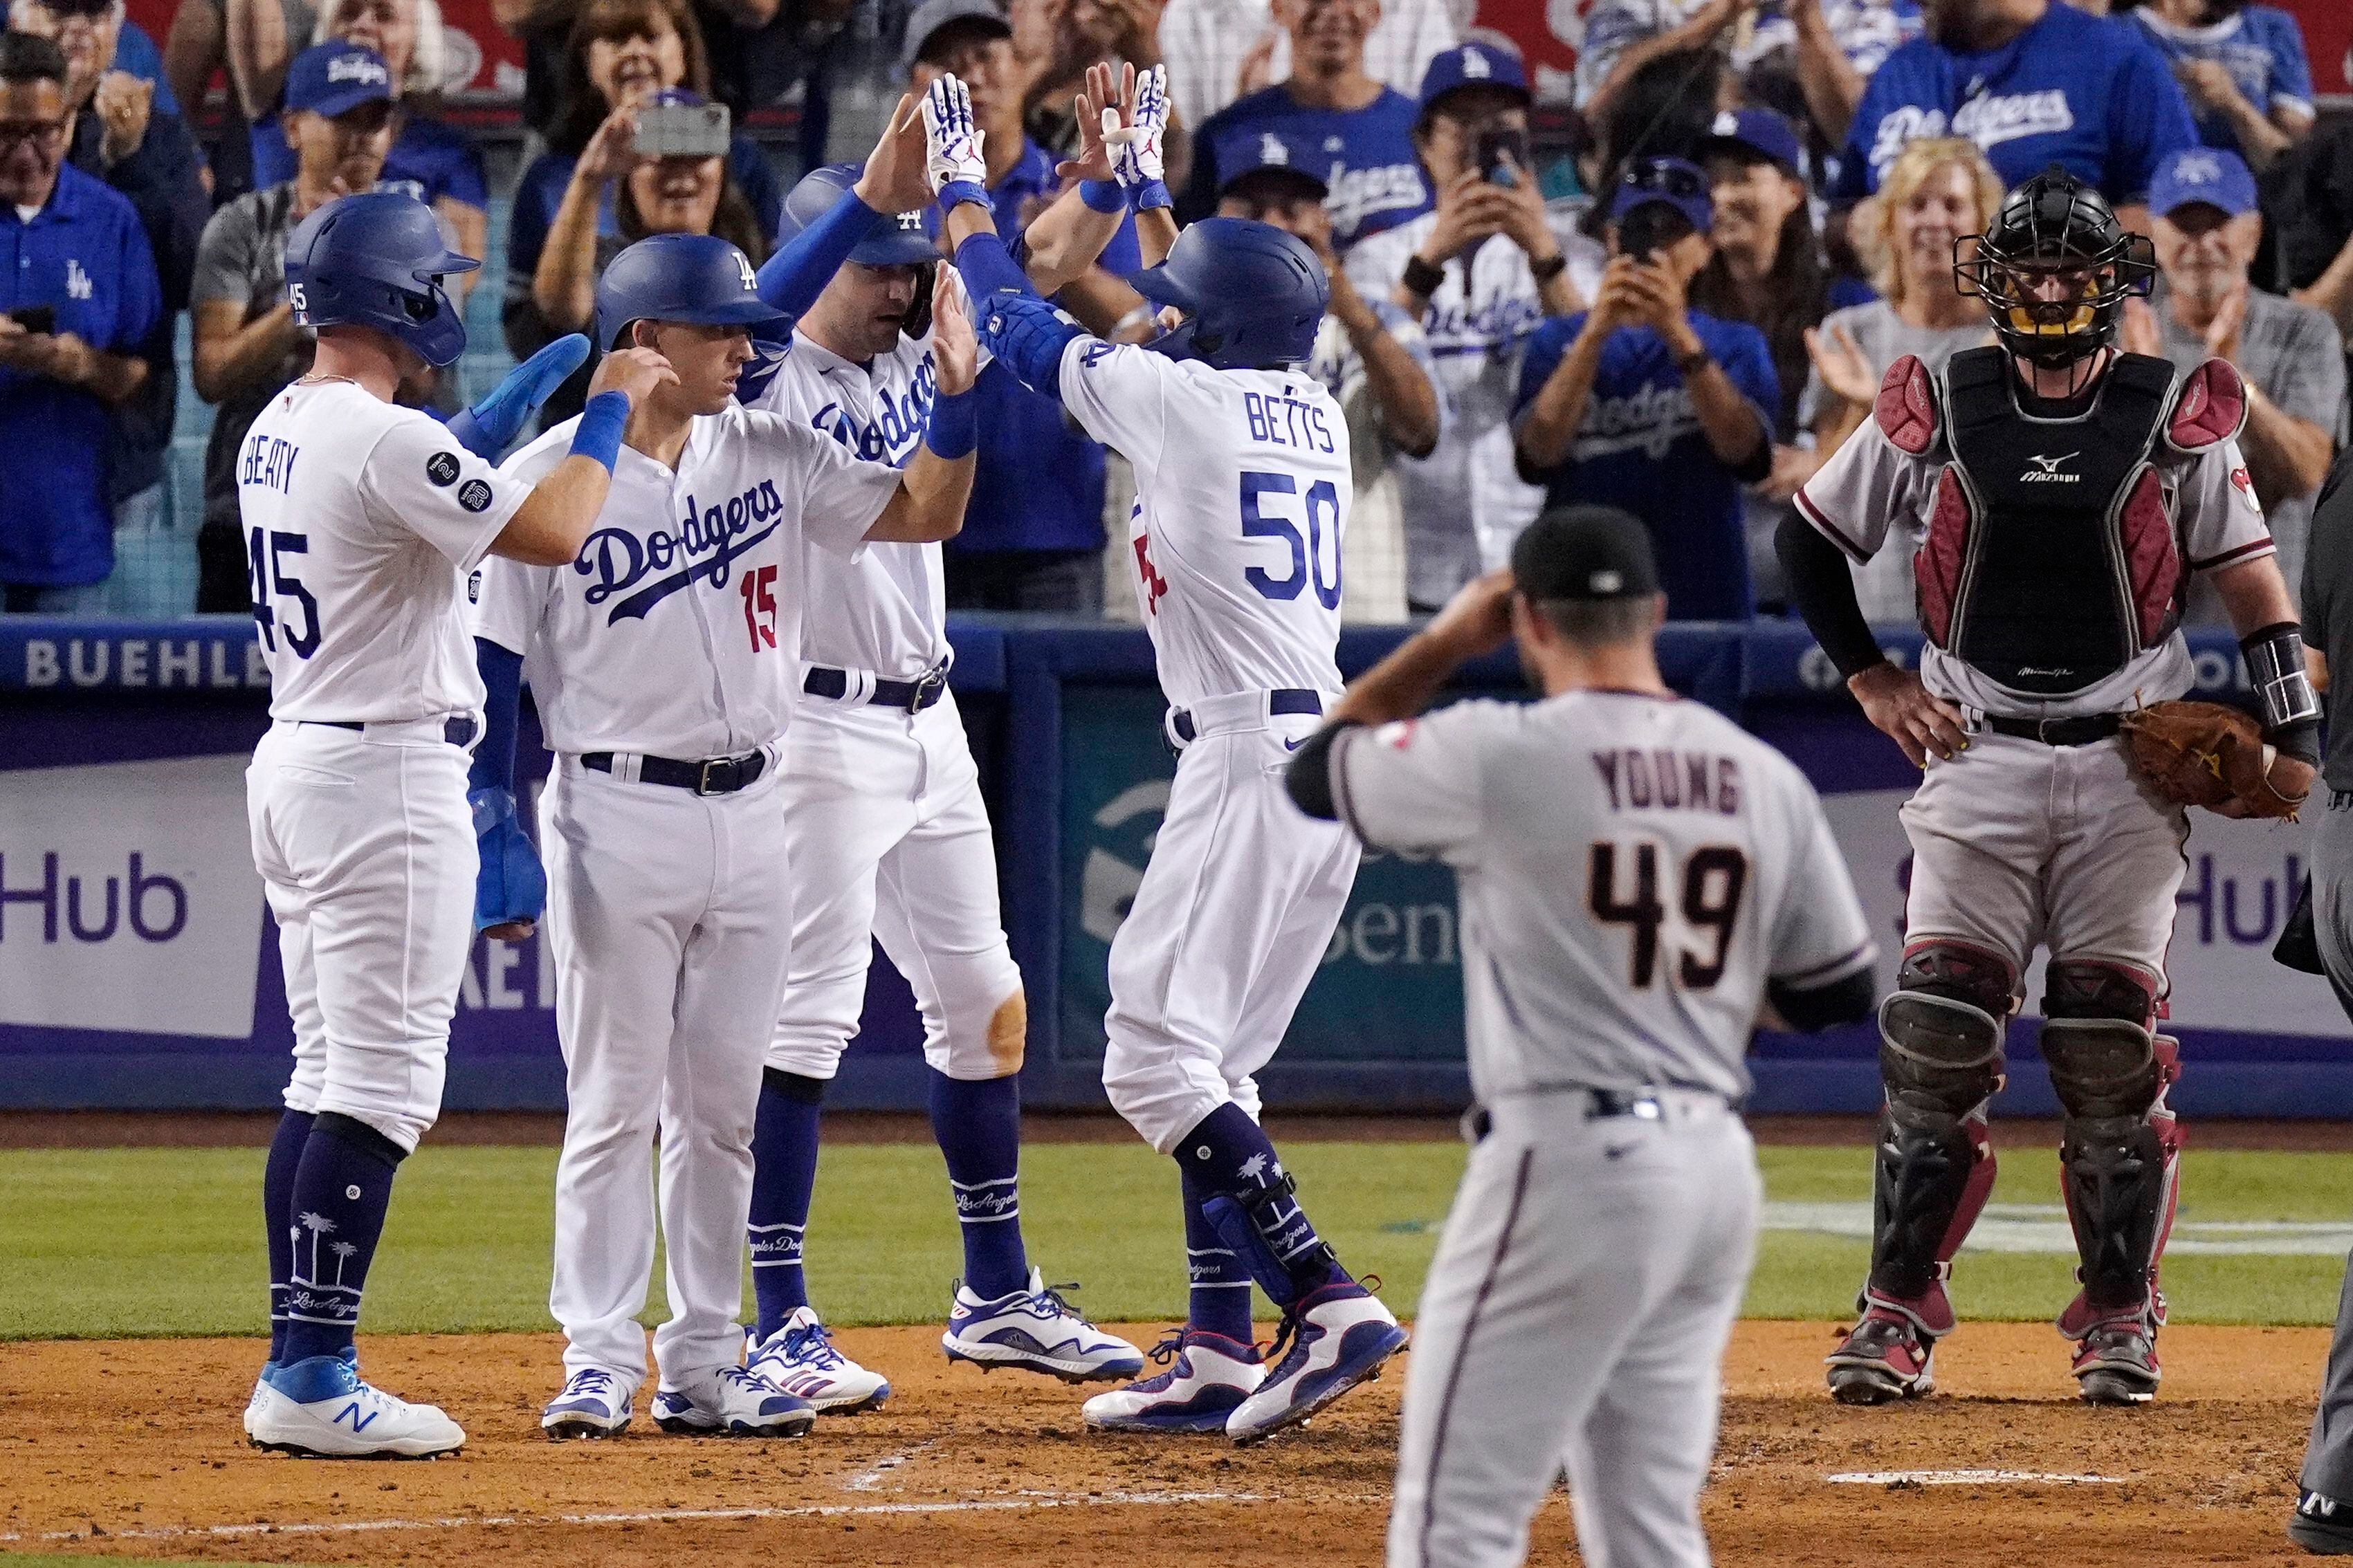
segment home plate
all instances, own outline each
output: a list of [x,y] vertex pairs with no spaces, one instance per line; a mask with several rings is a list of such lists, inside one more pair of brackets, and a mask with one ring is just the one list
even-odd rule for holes
[[1908,1470],[1836,1473],[1824,1478],[1830,1484],[1947,1486],[2123,1484],[2128,1478],[2091,1474],[2048,1473],[1998,1469],[1960,1469],[1957,1470]]

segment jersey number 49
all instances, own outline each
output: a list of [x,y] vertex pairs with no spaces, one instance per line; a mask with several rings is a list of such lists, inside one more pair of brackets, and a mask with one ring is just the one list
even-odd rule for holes
[[1662,955],[1662,929],[1674,923],[1682,935],[1706,937],[1706,947],[1674,944],[1671,979],[1688,990],[1714,988],[1725,973],[1748,872],[1746,853],[1734,846],[1706,846],[1694,849],[1682,866],[1677,909],[1672,916],[1662,898],[1662,862],[1672,881],[1672,857],[1656,840],[1643,839],[1629,843],[1599,841],[1590,847],[1588,907],[1596,919],[1608,924],[1630,926],[1630,983],[1638,990],[1652,985]]

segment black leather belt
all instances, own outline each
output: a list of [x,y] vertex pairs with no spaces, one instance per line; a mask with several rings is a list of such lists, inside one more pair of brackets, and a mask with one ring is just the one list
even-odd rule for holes
[[[738,756],[713,758],[694,763],[649,755],[639,758],[638,782],[689,790],[699,796],[723,795],[739,792],[755,783],[767,769],[767,756],[756,751]],[[582,767],[609,773],[614,772],[614,752],[584,753],[580,758]]]
[[[443,738],[447,743],[462,748],[473,742],[476,731],[475,720],[470,715],[459,715],[444,720]],[[356,732],[364,732],[367,724],[358,721],[298,721],[302,724],[343,730]]]
[[[911,714],[919,713],[940,701],[947,687],[947,668],[943,664],[913,681],[875,679],[867,703],[902,710]],[[849,674],[842,669],[811,666],[804,679],[804,691],[810,695],[836,700],[845,698],[850,687]]]
[[[1271,716],[1296,715],[1321,716],[1323,710],[1322,697],[1316,691],[1302,689],[1277,689],[1269,694],[1268,711]],[[1198,738],[1189,710],[1178,710],[1171,716],[1170,727],[1181,742],[1190,744]]]
[[1988,715],[1985,722],[1994,732],[2031,740],[2052,746],[2081,746],[2113,737],[2120,732],[2122,715],[2117,713],[2103,713],[2063,718],[2031,719]]

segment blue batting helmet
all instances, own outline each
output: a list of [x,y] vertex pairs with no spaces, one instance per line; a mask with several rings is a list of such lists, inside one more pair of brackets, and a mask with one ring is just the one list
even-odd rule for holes
[[[908,266],[937,262],[943,258],[937,243],[926,228],[923,211],[878,216],[870,232],[849,255],[849,261],[870,267]],[[778,247],[785,245],[832,208],[861,174],[860,166],[848,163],[818,167],[806,174],[786,197],[778,236]]]
[[284,268],[288,294],[298,324],[315,329],[334,325],[361,325],[384,332],[412,349],[429,364],[438,368],[455,361],[467,343],[466,327],[440,279],[478,268],[479,262],[449,249],[432,209],[406,194],[371,191],[337,199],[305,217],[287,241]]
[[598,281],[596,297],[596,322],[598,348],[610,351],[628,326],[638,320],[753,326],[780,320],[784,314],[760,300],[754,269],[746,255],[729,241],[712,236],[669,234],[651,237],[631,245],[612,260]]
[[1219,369],[1243,369],[1303,362],[1310,357],[1329,295],[1328,279],[1315,253],[1302,240],[1261,221],[1210,216],[1184,229],[1161,266],[1141,272],[1127,281],[1146,298],[1187,311],[1187,321],[1148,345],[1173,357],[1198,359]]

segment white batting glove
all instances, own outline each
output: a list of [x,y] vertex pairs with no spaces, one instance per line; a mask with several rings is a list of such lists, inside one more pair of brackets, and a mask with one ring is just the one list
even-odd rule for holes
[[987,168],[982,151],[986,134],[976,127],[968,89],[954,75],[944,75],[934,82],[926,93],[923,104],[927,179],[944,208],[965,201],[987,206]]
[[1163,147],[1169,112],[1166,66],[1161,64],[1137,76],[1132,123],[1122,125],[1117,110],[1106,108],[1103,112],[1103,140],[1110,153],[1114,175],[1122,186],[1131,191],[1165,179]]

